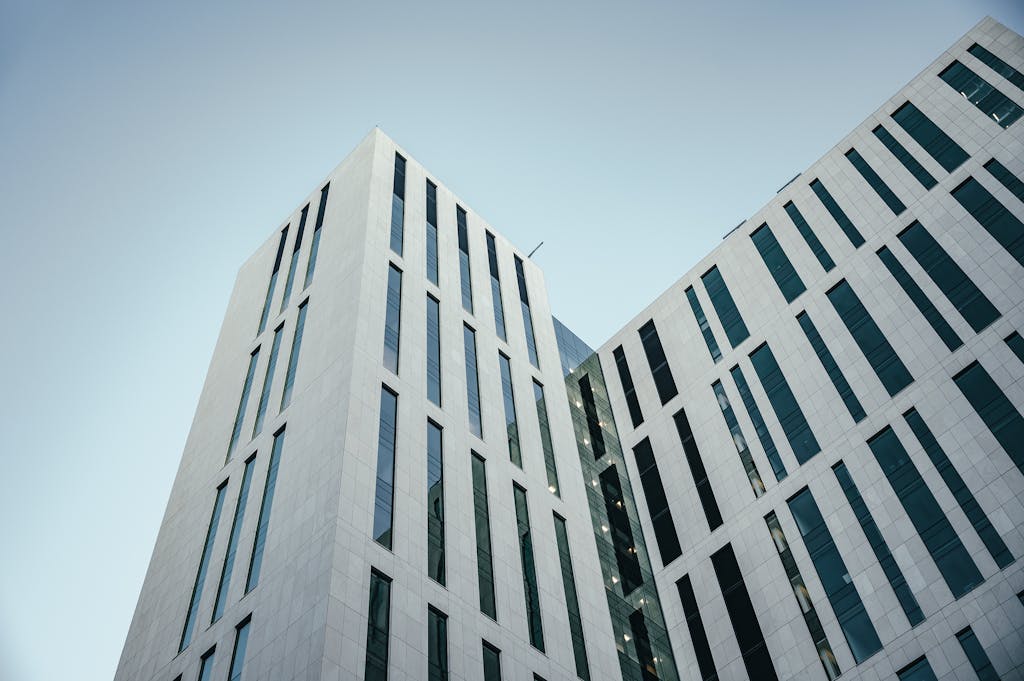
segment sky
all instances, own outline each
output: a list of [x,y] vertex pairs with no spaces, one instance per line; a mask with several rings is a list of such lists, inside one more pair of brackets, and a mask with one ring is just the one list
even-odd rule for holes
[[750,216],[986,14],[1024,33],[1024,5],[1014,1],[796,2],[522,2],[511,3],[145,2],[5,0],[0,8],[0,262],[6,323],[0,337],[0,680],[108,681],[117,664],[236,273],[242,263],[376,124],[497,229],[527,252],[543,240],[534,260],[544,269],[554,313],[591,345],[598,346],[714,247],[728,230]]

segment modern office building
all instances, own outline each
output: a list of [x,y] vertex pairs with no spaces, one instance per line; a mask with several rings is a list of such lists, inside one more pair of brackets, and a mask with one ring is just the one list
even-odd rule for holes
[[568,680],[975,679],[1024,679],[1024,122],[1024,38],[986,18],[859,125],[595,352],[552,316],[541,269],[379,130],[375,130],[307,197],[239,272],[116,676],[117,680]]

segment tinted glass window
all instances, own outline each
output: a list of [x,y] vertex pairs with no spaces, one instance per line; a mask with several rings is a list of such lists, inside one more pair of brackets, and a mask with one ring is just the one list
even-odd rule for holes
[[632,449],[636,463],[663,565],[667,565],[681,554],[681,549],[658,467],[649,438],[645,438]]
[[639,334],[662,405],[678,394],[677,388],[654,322],[650,320],[639,329]]
[[901,163],[925,189],[930,189],[938,183],[935,179],[899,141],[895,139],[887,129],[880,125],[873,129],[873,133],[882,143]]
[[862,420],[866,415],[863,408],[811,319],[805,311],[796,316],[799,323],[822,365],[855,422]]
[[392,522],[397,420],[397,407],[398,395],[386,386],[382,386],[380,396],[380,408],[374,515],[372,535],[375,541],[389,549],[392,547]]
[[1005,187],[1019,200],[1024,202],[1024,182],[997,160],[994,158],[984,164],[984,168]]
[[948,172],[952,172],[970,157],[961,147],[912,103],[906,102],[890,115],[926,152]]
[[395,158],[394,169],[392,205],[390,236],[390,249],[400,256],[403,252],[404,220],[405,176],[406,161],[402,156],[396,153]]
[[833,260],[829,254],[794,203],[790,201],[783,206],[795,226],[825,271],[827,272],[834,268],[835,264]]
[[299,306],[296,324],[291,347],[285,381],[282,396],[280,409],[282,410],[289,406],[294,387],[295,376],[297,371],[297,365],[303,337],[306,318],[308,307],[308,299]]
[[277,478],[284,441],[284,428],[275,433],[261,504],[246,583],[245,593],[248,593],[258,585],[268,533],[273,504]]
[[365,666],[364,677],[366,681],[387,681],[388,675],[390,613],[391,578],[372,568],[370,582]]
[[750,360],[781,426],[799,463],[804,463],[820,451],[820,447],[795,397],[772,352],[767,344],[763,344],[750,355]]
[[939,336],[950,351],[955,350],[964,343],[942,316],[928,297],[895,256],[888,248],[884,246],[876,252],[882,262],[929,324]]
[[865,240],[858,230],[830,193],[819,179],[815,179],[809,185],[812,190],[825,207],[855,248],[863,244]]
[[493,619],[497,619],[494,583],[494,576],[489,521],[489,507],[485,463],[483,458],[474,452],[471,456],[474,497],[474,510],[477,564],[480,610]]
[[226,494],[227,480],[217,488],[213,509],[207,531],[193,588],[179,645],[179,653],[189,645],[194,629],[213,547]]
[[749,336],[748,330],[725,282],[718,268],[714,267],[701,277],[709,297],[729,340],[730,344],[734,348]]
[[768,225],[765,223],[752,233],[750,237],[787,302],[791,302],[798,296],[805,291],[806,287],[802,281]]
[[445,523],[443,459],[443,440],[441,427],[428,419],[427,428],[427,487],[428,575],[443,586],[446,582],[445,547]]
[[613,354],[633,426],[635,428],[643,423],[643,416],[636,393],[627,360],[624,353],[623,347],[621,345],[614,349]]
[[771,654],[768,650],[731,544],[727,544],[711,556],[712,562],[734,633],[741,652],[744,664],[749,678],[761,681],[778,681]]
[[975,43],[967,51],[1018,88],[1024,90],[1024,75],[1012,67],[987,49]]
[[1017,467],[1024,474],[1024,419],[984,368],[976,361],[954,376],[954,381],[964,395]]
[[317,216],[314,231],[305,277],[304,285],[304,289],[309,286],[312,280],[316,264],[317,257],[325,211],[329,192],[330,184],[328,183],[321,190]]
[[954,61],[951,65],[940,73],[939,77],[957,92],[973,104],[988,117],[994,121],[1003,128],[1007,128],[1020,118],[1024,113],[1023,109],[981,77],[958,61]]
[[441,360],[440,337],[440,302],[428,294],[426,302],[426,368],[427,390],[428,399],[437,406],[441,406]]
[[384,366],[393,372],[398,374],[401,312],[402,271],[392,264],[389,268],[388,275],[384,336],[383,359]]
[[528,628],[531,645],[543,652],[545,650],[539,598],[539,593],[528,508],[526,490],[514,483],[513,485],[523,582],[525,596]]
[[681,409],[675,413],[673,417],[683,450],[697,490],[710,530],[714,530],[722,524],[723,520],[711,485],[685,411]]
[[951,192],[953,196],[1011,256],[1024,266],[1024,224],[998,201],[975,178],[969,178]]
[[740,367],[738,365],[729,369],[749,417],[754,426],[755,432],[773,469],[776,479],[780,481],[787,476],[787,472],[779,454],[776,446]]
[[894,214],[898,215],[904,211],[906,207],[862,156],[856,149],[850,149],[845,155],[865,180],[886,204]]
[[686,289],[685,293],[712,358],[716,362],[722,357],[721,353],[713,332],[710,326],[700,303],[692,286]]

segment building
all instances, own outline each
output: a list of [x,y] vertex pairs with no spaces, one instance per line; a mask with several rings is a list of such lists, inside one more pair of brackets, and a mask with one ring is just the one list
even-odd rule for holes
[[1024,302],[1024,38],[986,18],[780,193],[595,352],[551,316],[542,271],[381,132],[374,130],[240,270],[116,676],[116,680],[609,679],[977,679],[1024,678]]

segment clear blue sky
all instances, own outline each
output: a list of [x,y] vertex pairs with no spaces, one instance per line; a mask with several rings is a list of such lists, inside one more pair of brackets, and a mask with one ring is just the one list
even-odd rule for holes
[[598,345],[714,246],[724,232],[745,219],[987,13],[1024,32],[1024,5],[1011,1],[715,3],[713,7],[675,2],[455,3],[165,2],[6,0],[0,14],[0,186],[4,323],[0,407],[0,679],[107,681],[116,666],[237,267],[376,123],[524,250],[545,241],[535,260],[545,269],[554,311],[586,340]]

